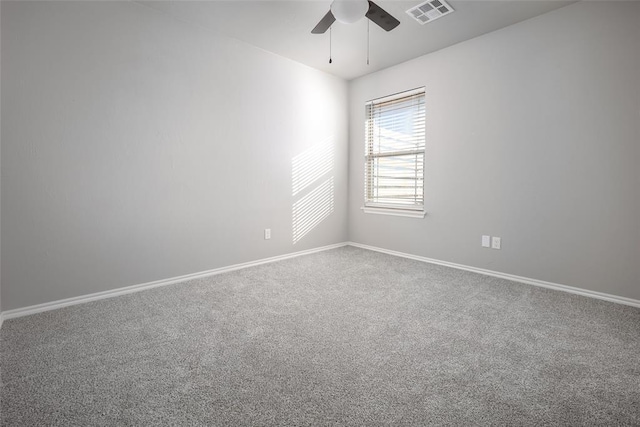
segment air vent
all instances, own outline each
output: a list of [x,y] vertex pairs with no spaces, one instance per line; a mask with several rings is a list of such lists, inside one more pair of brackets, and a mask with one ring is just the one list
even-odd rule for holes
[[423,25],[427,23],[435,20],[453,12],[453,8],[443,0],[428,0],[406,11],[407,14],[415,19],[419,23]]

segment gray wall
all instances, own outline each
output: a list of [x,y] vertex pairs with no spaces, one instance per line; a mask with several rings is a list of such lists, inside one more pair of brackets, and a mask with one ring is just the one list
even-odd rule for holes
[[[633,298],[640,299],[640,80],[640,2],[581,2],[350,82],[350,174],[349,233],[351,241],[432,258]],[[417,219],[365,214],[360,210],[363,202],[364,104],[367,100],[422,85],[426,86],[427,120],[426,188],[426,219]],[[502,237],[502,251],[481,248],[482,233]]]
[[[170,19],[160,13],[131,2],[2,2],[1,7],[2,118],[1,139],[1,308],[7,310],[147,282],[350,240],[395,250],[640,299],[640,89],[640,6],[637,2],[579,3],[351,82],[349,98],[345,82],[271,54]],[[364,102],[369,99],[421,85],[427,86],[427,217],[423,220],[362,214]],[[293,245],[293,208],[302,198],[333,178],[333,212]],[[333,167],[318,176],[311,166],[314,154],[334,152]],[[502,236],[502,251],[480,248],[480,234]],[[272,240],[263,240],[263,228],[273,230]],[[303,166],[294,174],[293,159]]]
[[[2,179],[2,310],[8,310],[308,249],[347,240],[347,83],[283,58],[173,20],[159,12],[131,2],[2,2],[2,12]],[[332,197],[333,212],[293,245],[292,208],[296,202],[333,177],[333,184],[322,197]],[[314,175],[309,162],[302,162],[303,187],[293,196],[292,161],[303,153],[333,153],[333,164],[320,175]],[[272,240],[263,240],[263,229],[272,228]]]
[[[2,290],[2,284],[1,263],[2,265],[1,258],[1,244],[0,247],[0,315],[1,311],[2,304],[1,300]],[[1,131],[2,125],[1,127],[2,118],[0,113],[0,192],[1,190],[1,153],[2,149],[1,136],[2,132]],[[2,46],[1,37],[1,21],[2,23],[1,12],[2,8],[0,6],[0,77],[2,73],[1,59],[2,55],[1,54],[1,44]],[[2,239],[1,236],[1,211],[2,213],[1,204],[1,196],[0,198],[0,243]],[[0,99],[2,98],[1,93],[1,77],[0,80]],[[0,317],[0,325],[2,324],[2,320]]]

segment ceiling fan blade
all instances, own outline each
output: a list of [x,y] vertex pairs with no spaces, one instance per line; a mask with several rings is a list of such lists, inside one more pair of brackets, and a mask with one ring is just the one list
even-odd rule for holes
[[369,9],[365,16],[373,22],[385,30],[390,31],[398,26],[401,23],[398,20],[372,1],[369,0]]
[[326,32],[336,20],[334,16],[331,11],[330,9],[329,11],[314,28],[311,32],[313,34],[321,34]]

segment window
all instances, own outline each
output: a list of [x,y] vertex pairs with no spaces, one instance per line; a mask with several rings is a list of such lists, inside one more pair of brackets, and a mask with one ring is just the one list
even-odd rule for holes
[[365,212],[424,217],[424,167],[425,145],[425,88],[421,88],[367,102],[366,107],[365,190]]

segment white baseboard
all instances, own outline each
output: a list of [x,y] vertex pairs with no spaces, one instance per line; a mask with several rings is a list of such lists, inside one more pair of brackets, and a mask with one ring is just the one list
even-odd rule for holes
[[445,266],[532,285],[622,304],[640,308],[640,300],[632,299],[599,292],[587,290],[545,281],[444,261],[385,249],[353,242],[346,242],[263,259],[166,279],[80,296],[7,311],[0,313],[0,329],[5,320],[84,303],[118,296],[141,291],[157,287],[180,283],[195,279],[202,278],[255,266],[279,261],[328,250],[348,245],[360,248],[415,260]]
[[470,266],[404,253],[348,241],[348,245],[387,254],[415,260],[459,269],[522,283],[537,286],[584,296],[640,308],[640,300],[633,299],[569,286],[500,272],[478,268]]
[[131,286],[61,300],[5,311],[0,314],[0,327],[4,319],[10,319],[29,315],[70,306],[123,295],[141,291],[157,287],[170,285],[229,272],[255,266],[293,258],[304,255],[315,253],[346,246],[346,242],[331,245],[287,254],[258,260],[205,271]]

